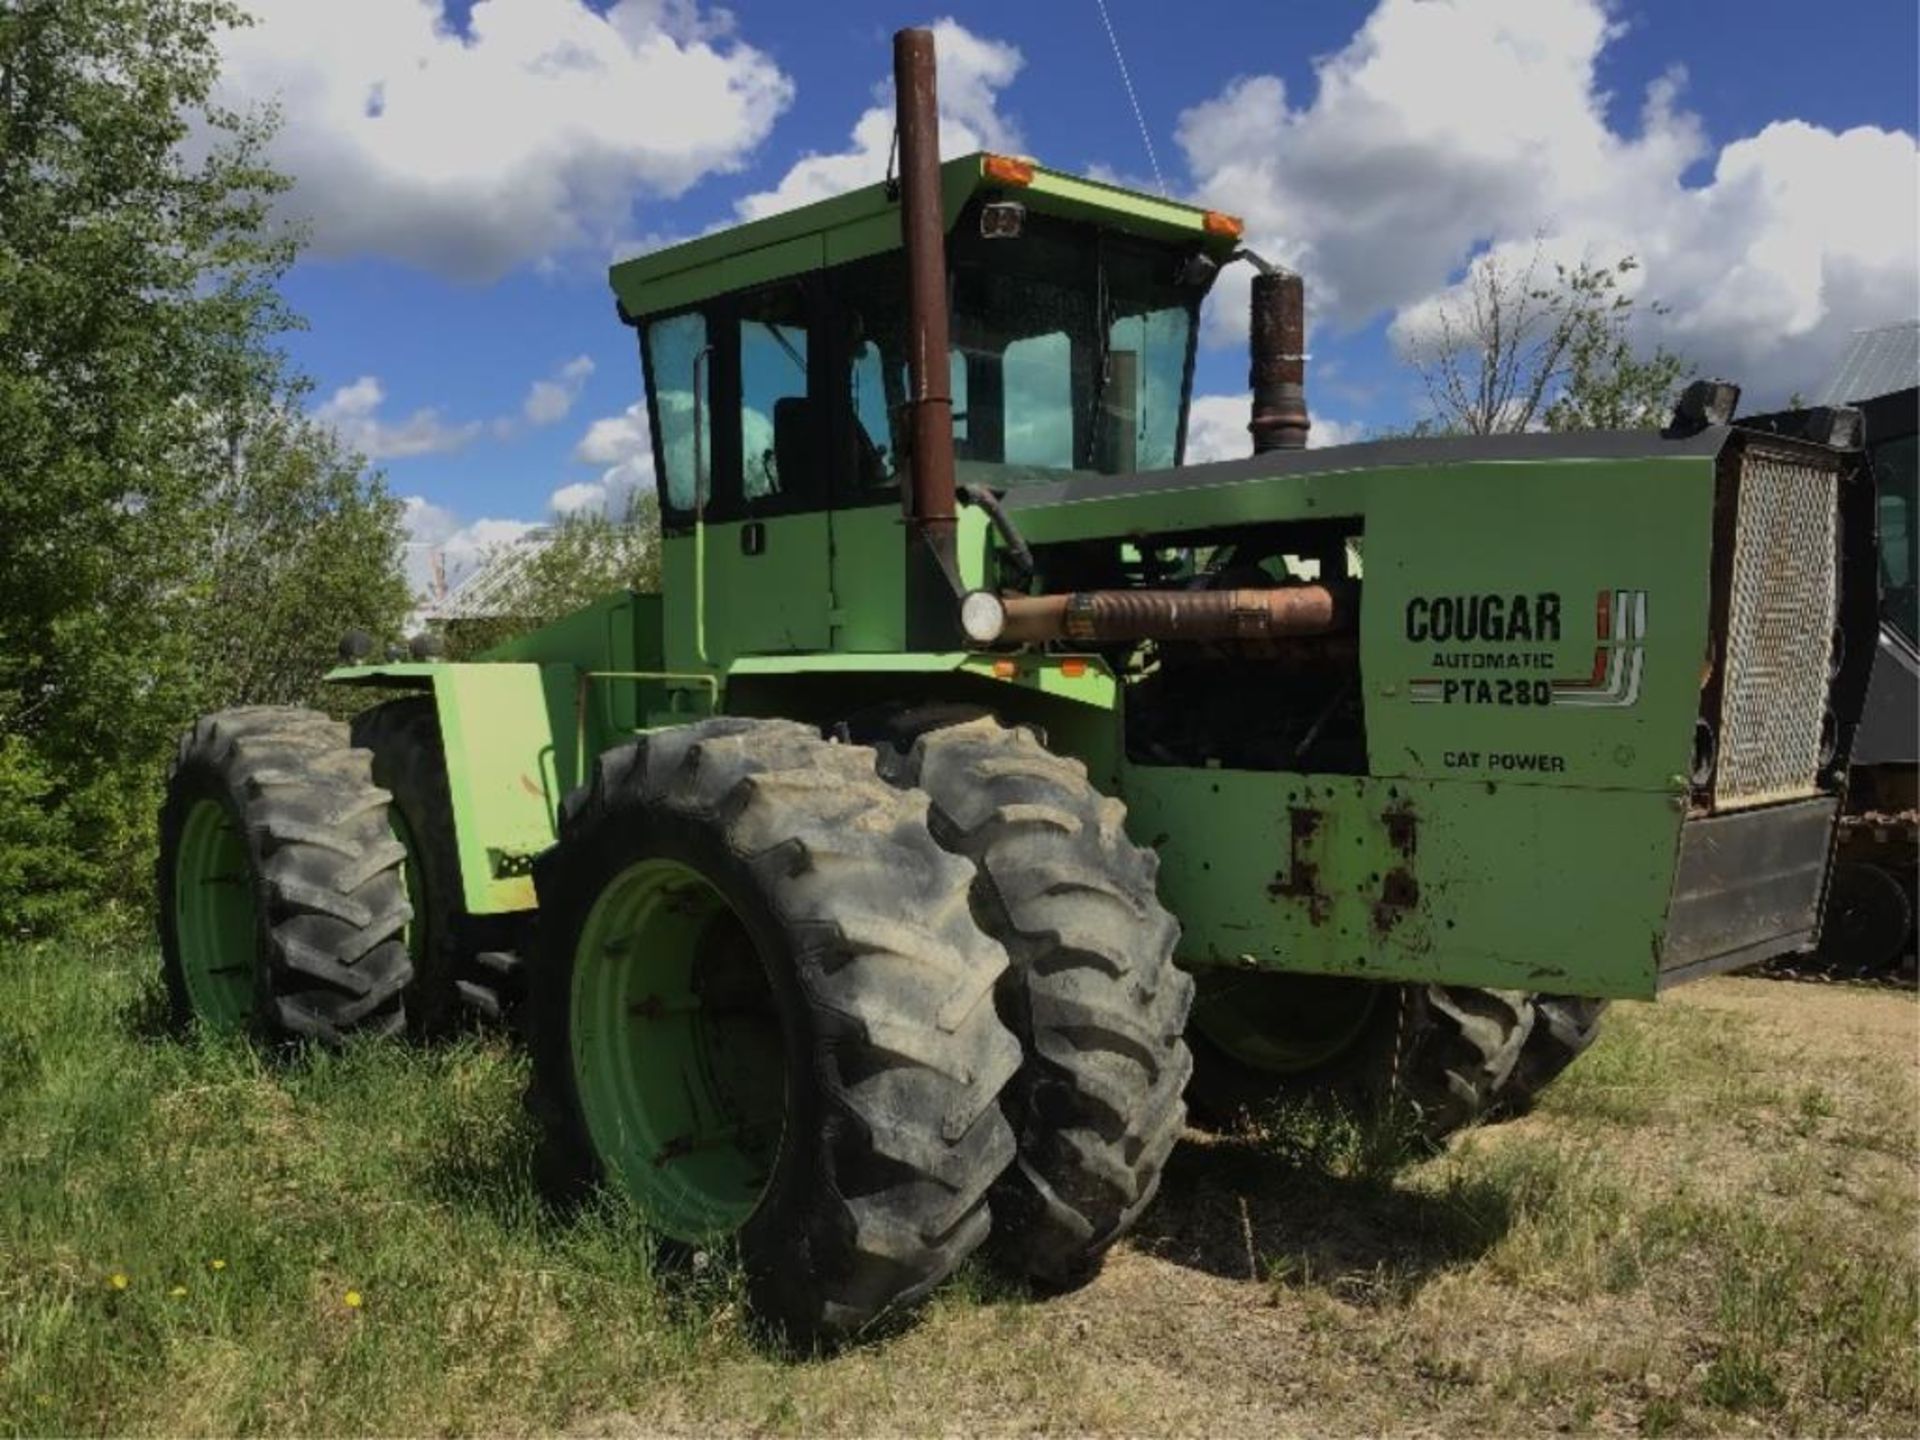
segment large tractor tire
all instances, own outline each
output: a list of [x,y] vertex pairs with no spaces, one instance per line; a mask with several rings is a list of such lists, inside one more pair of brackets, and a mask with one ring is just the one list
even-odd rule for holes
[[[1835,864],[1830,877],[1819,945],[1813,956],[1819,969],[1830,975],[1852,979],[1876,979],[1896,973],[1902,960],[1913,951],[1914,915],[1911,869],[1906,873],[1866,860],[1842,858]],[[1903,858],[1911,866],[1911,849],[1902,857],[1897,849],[1889,846],[1896,864]]]
[[1543,1088],[1593,1043],[1607,1002],[1574,997],[1434,984],[1387,985],[1335,978],[1237,973],[1208,978],[1195,1012],[1197,1071],[1193,1094],[1197,1117],[1225,1129],[1280,1101],[1327,1098],[1356,1111],[1405,1122],[1421,1140],[1436,1144],[1466,1125],[1524,1114]]
[[1005,945],[1012,963],[1000,991],[1000,1012],[1023,1043],[1024,1063],[1002,1100],[1019,1142],[1019,1158],[995,1189],[993,1254],[1006,1268],[1049,1287],[1066,1288],[1092,1278],[1108,1248],[1129,1230],[1156,1193],[1164,1164],[1185,1125],[1184,1092],[1193,1064],[1183,1037],[1194,982],[1172,960],[1180,929],[1156,896],[1157,856],[1127,839],[1122,803],[1097,792],[1080,762],[1052,754],[1028,728],[1008,728],[992,717],[923,712],[902,717],[912,743],[886,766],[892,779],[928,794],[935,838],[974,865],[973,908],[981,926]]
[[415,976],[407,998],[409,1029],[422,1038],[444,1037],[472,1017],[502,1019],[516,1008],[524,985],[517,936],[503,929],[509,917],[474,917],[465,911],[449,778],[436,705],[431,696],[407,696],[366,709],[352,721],[353,744],[371,752],[373,781],[391,793],[390,821],[407,854],[404,873],[413,916],[405,936]]
[[157,876],[164,975],[175,1020],[252,1031],[265,1039],[340,1043],[355,1035],[391,1035],[404,1025],[403,993],[412,975],[403,933],[410,917],[403,876],[404,851],[388,827],[386,793],[373,784],[367,752],[350,747],[347,727],[311,711],[277,707],[226,710],[201,719],[180,741],[161,813]]
[[926,1294],[988,1237],[990,1187],[1014,1157],[1014,1138],[997,1100],[1020,1064],[1019,1044],[996,1015],[993,991],[1007,964],[1004,948],[974,925],[967,902],[972,867],[941,849],[928,831],[925,797],[882,784],[869,749],[832,743],[792,722],[721,718],[658,733],[604,754],[563,810],[559,843],[535,864],[542,919],[528,1015],[535,1076],[529,1105],[548,1129],[546,1176],[570,1191],[598,1182],[624,1189],[672,1242],[737,1244],[755,1312],[798,1344],[836,1341]]

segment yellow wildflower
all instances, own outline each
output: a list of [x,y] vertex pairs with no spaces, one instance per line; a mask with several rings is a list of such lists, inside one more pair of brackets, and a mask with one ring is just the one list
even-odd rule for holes
[[209,1263],[211,1269],[217,1272],[222,1271],[227,1267],[227,1260],[220,1258],[214,1258]]
[[175,1285],[169,1292],[172,1297],[176,1298],[185,1297],[188,1293],[187,1288],[183,1285]]
[[348,1290],[344,1297],[344,1302],[349,1309],[361,1309],[363,1302],[363,1298],[358,1290]]
[[128,1276],[122,1272],[114,1272],[110,1278],[110,1285],[116,1290],[124,1290],[128,1287],[129,1281]]

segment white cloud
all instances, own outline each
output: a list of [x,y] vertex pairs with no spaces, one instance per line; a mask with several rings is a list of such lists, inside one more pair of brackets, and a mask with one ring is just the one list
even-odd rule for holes
[[570,483],[555,490],[549,498],[549,508],[561,515],[596,510],[619,519],[637,492],[654,484],[654,469],[647,406],[643,400],[632,405],[619,415],[594,420],[574,449],[574,460],[601,468],[595,480]]
[[650,430],[645,402],[636,402],[619,415],[595,420],[577,445],[574,454],[575,459],[589,464],[610,465],[631,459],[647,452]]
[[1251,438],[1247,428],[1250,412],[1250,396],[1195,395],[1190,405],[1185,455],[1186,464],[1199,464],[1219,460],[1243,458],[1252,453]]
[[584,354],[566,362],[553,376],[534,381],[523,404],[523,415],[530,424],[541,426],[557,423],[570,413],[586,381],[596,369],[593,360]]
[[[1602,0],[1382,0],[1348,46],[1317,63],[1313,99],[1294,105],[1277,77],[1245,76],[1182,116],[1178,133],[1202,199],[1246,217],[1250,245],[1306,272],[1314,311],[1345,327],[1417,307],[1455,280],[1475,252],[1545,238],[1551,254],[1606,261],[1630,252],[1640,257],[1642,293],[1671,308],[1646,331],[1684,353],[1699,370],[1725,373],[1770,399],[1817,384],[1854,327],[1910,316],[1920,307],[1913,223],[1920,192],[1913,136],[1863,127],[1837,133],[1788,118],[1713,151],[1698,119],[1680,106],[1685,72],[1673,70],[1647,89],[1634,130],[1612,129],[1595,67],[1619,31]],[[1244,334],[1245,273],[1235,266],[1214,310],[1214,336]],[[1712,162],[1705,184],[1682,183],[1700,161]]]
[[607,247],[628,227],[635,196],[676,196],[707,174],[737,170],[791,100],[793,85],[768,57],[730,35],[724,12],[703,10],[694,0],[619,0],[602,14],[583,0],[478,0],[464,36],[447,26],[438,0],[251,0],[257,23],[225,36],[220,100],[233,105],[278,101],[283,121],[271,158],[297,181],[287,209],[310,224],[314,252],[327,257],[376,253],[461,279],[484,280],[574,246]]
[[[961,155],[983,149],[1017,153],[1023,145],[1016,124],[997,113],[999,93],[1011,83],[1025,62],[1017,47],[977,35],[949,17],[934,24],[942,156]],[[774,189],[749,195],[735,205],[741,219],[756,219],[880,181],[886,174],[895,121],[891,80],[875,87],[875,104],[863,112],[854,126],[849,147],[838,152],[806,155],[793,165]]]
[[[618,415],[595,419],[574,448],[574,460],[599,469],[596,478],[561,485],[548,496],[548,513],[561,517],[593,510],[620,519],[635,493],[652,485],[654,471],[646,404],[640,401]],[[492,516],[468,521],[449,507],[416,495],[404,498],[403,522],[409,542],[406,552],[406,573],[416,596],[430,596],[441,582],[450,590],[468,576],[491,549],[517,540],[539,526],[537,521]]]
[[409,540],[404,552],[404,567],[410,588],[415,597],[431,597],[442,585],[450,591],[471,573],[490,550],[517,540],[536,527],[532,522],[490,517],[465,523],[450,509],[416,495],[403,498],[403,524]]
[[379,378],[369,375],[338,389],[314,411],[314,419],[332,428],[348,446],[374,461],[459,450],[472,441],[483,427],[477,422],[448,424],[433,407],[418,409],[400,421],[388,421],[380,415],[386,396]]
[[[1227,395],[1195,395],[1190,405],[1185,460],[1188,465],[1248,457],[1253,453],[1248,424],[1251,414],[1251,394]],[[1314,449],[1351,443],[1363,438],[1361,425],[1315,415],[1311,419],[1307,448]]]

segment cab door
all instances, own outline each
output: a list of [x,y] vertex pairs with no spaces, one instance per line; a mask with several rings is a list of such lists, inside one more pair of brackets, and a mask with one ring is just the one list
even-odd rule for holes
[[826,408],[819,399],[827,392],[818,285],[810,279],[780,283],[730,298],[716,314],[713,391],[715,409],[713,495],[707,528],[705,565],[709,647],[714,656],[824,651],[831,646],[831,549]]

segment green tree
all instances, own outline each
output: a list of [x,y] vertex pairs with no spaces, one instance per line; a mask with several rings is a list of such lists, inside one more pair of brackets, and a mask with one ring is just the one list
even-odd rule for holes
[[[298,237],[271,224],[271,204],[287,184],[263,159],[273,116],[236,116],[211,104],[219,32],[246,19],[228,0],[0,0],[0,848],[0,928],[44,927],[56,901],[86,880],[96,893],[144,901],[154,797],[176,733],[206,705],[290,694],[289,669],[247,652],[313,629],[333,637],[361,611],[391,603],[390,589],[355,591],[318,578],[349,534],[389,548],[378,555],[391,567],[398,524],[373,481],[344,479],[357,465],[295,419],[304,391],[277,344],[294,322],[277,289]],[[339,616],[303,615],[261,586],[285,584],[317,604],[348,601]],[[58,843],[73,851],[56,862],[22,848]],[[269,548],[232,543],[246,533],[275,535]]]
[[548,542],[521,570],[513,590],[512,609],[527,618],[545,621],[559,617],[615,590],[626,589],[644,592],[660,591],[659,513],[654,495],[647,493],[636,498],[622,520],[615,521],[596,511],[569,515],[550,528]]
[[498,580],[484,606],[486,614],[452,621],[445,626],[449,658],[465,658],[570,613],[610,593],[625,589],[656,594],[661,588],[658,498],[646,491],[633,497],[623,518],[616,521],[595,510],[570,514],[518,545],[490,551],[481,564]]
[[[1559,391],[1541,417],[1551,431],[1644,429],[1666,425],[1686,374],[1686,361],[1657,343],[1649,356],[1635,351],[1629,333],[1635,309],[1633,299],[1619,291],[1619,280],[1638,267],[1631,255],[1610,268],[1582,265],[1571,272],[1560,266],[1559,277],[1569,299],[1565,312],[1569,322],[1564,372]],[[1657,301],[1648,307],[1654,315],[1665,311]]]
[[279,406],[264,411],[229,434],[225,471],[202,494],[194,529],[201,539],[190,574],[192,669],[198,683],[195,710],[238,702],[327,705],[342,698],[323,684],[322,675],[337,659],[339,639],[349,627],[396,634],[412,602],[396,558],[402,543],[401,504],[332,433]]
[[[1473,263],[1461,292],[1437,305],[1432,317],[1410,334],[1404,348],[1423,378],[1433,413],[1429,423],[1434,433],[1493,434],[1544,428],[1555,431],[1657,427],[1666,421],[1686,370],[1684,360],[1660,346],[1643,356],[1631,341],[1638,305],[1621,284],[1640,267],[1631,254],[1611,265],[1554,263],[1552,279],[1542,276],[1543,258],[1538,245],[1524,267],[1490,254]],[[1665,313],[1653,302],[1645,313]]]

